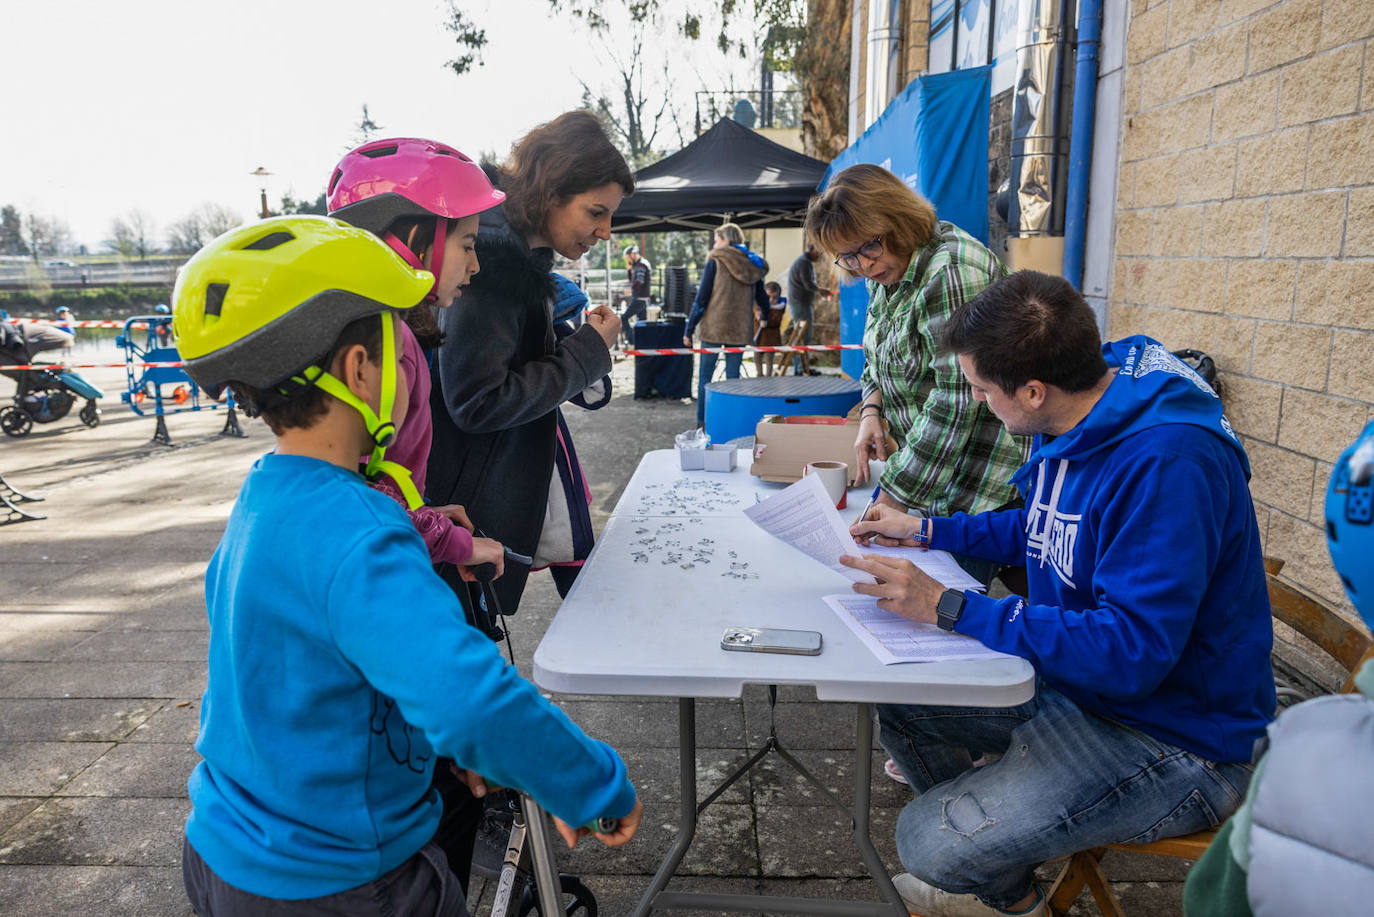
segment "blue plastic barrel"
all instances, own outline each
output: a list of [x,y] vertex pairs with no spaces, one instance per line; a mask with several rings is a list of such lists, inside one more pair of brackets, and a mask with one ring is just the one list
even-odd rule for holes
[[739,437],[753,435],[758,422],[766,415],[845,415],[861,400],[861,384],[853,379],[831,376],[775,376],[724,380],[710,383],[706,387],[705,428],[713,443],[723,443]]

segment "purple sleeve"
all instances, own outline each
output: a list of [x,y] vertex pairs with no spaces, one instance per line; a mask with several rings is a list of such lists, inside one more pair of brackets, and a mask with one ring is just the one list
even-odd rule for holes
[[[407,511],[413,525],[424,541],[433,564],[443,563],[464,564],[472,557],[473,537],[469,532],[430,506],[422,506],[416,509]],[[383,478],[373,482],[371,486],[399,503],[402,507],[406,506],[405,500],[391,480]]]

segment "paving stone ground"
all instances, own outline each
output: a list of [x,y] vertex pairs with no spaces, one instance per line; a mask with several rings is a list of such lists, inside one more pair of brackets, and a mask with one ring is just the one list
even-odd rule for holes
[[[247,421],[247,439],[218,437],[222,414],[189,414],[169,419],[174,448],[151,445],[152,424],[118,404],[122,369],[90,373],[106,390],[104,423],[92,431],[73,420],[39,427],[25,440],[0,440],[0,471],[12,485],[47,498],[33,505],[47,520],[0,527],[0,912],[6,915],[189,915],[178,872],[181,829],[188,810],[184,783],[192,766],[207,643],[200,581],[246,467],[272,442],[265,426]],[[705,815],[696,843],[671,888],[826,897],[876,897],[840,815],[774,757],[726,793]],[[585,842],[562,863],[595,891],[603,916],[629,914],[671,840],[677,821],[675,704],[661,699],[555,697],[582,726],[621,749],[646,803],[644,826],[634,844],[618,852]],[[627,359],[617,364],[618,397],[600,413],[570,412],[569,421],[593,487],[595,521],[600,528],[645,450],[671,447],[672,436],[694,423],[691,402],[631,399],[633,368]],[[784,689],[775,715],[781,737],[805,763],[843,795],[852,784],[853,708],[816,702],[813,693]],[[699,772],[705,782],[748,754],[768,729],[764,689],[756,687],[739,700],[698,704]],[[1111,854],[1104,863],[1129,914],[1150,916],[1179,914],[1184,867],[1171,861]],[[524,673],[559,600],[550,579],[536,574],[512,626],[515,651]],[[899,870],[891,832],[907,792],[881,775],[881,755],[874,759],[873,834],[885,863]],[[490,889],[475,881],[472,895],[475,914],[489,906]],[[1098,913],[1086,896],[1075,913]]]

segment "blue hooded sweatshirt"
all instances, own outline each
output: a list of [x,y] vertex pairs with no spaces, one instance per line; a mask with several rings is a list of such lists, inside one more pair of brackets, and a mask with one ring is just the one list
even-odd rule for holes
[[1137,336],[1104,345],[1104,354],[1117,375],[1088,415],[1062,436],[1035,436],[1029,461],[1012,478],[1027,500],[1023,509],[935,519],[931,547],[1028,566],[1030,599],[994,599],[971,591],[957,629],[998,650],[1028,659],[1047,683],[1088,711],[1142,731],[1156,739],[1217,762],[1248,761],[1276,706],[1271,665],[1272,629],[1258,526],[1248,486],[1249,463],[1215,393],[1198,375],[1152,338]]

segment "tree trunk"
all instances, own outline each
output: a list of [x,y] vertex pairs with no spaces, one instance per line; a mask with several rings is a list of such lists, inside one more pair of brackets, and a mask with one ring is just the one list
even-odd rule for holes
[[803,100],[802,128],[804,149],[807,154],[827,161],[833,158],[847,146],[851,138],[847,138],[851,0],[807,0],[808,14],[805,37],[796,59],[796,70],[800,77]]

